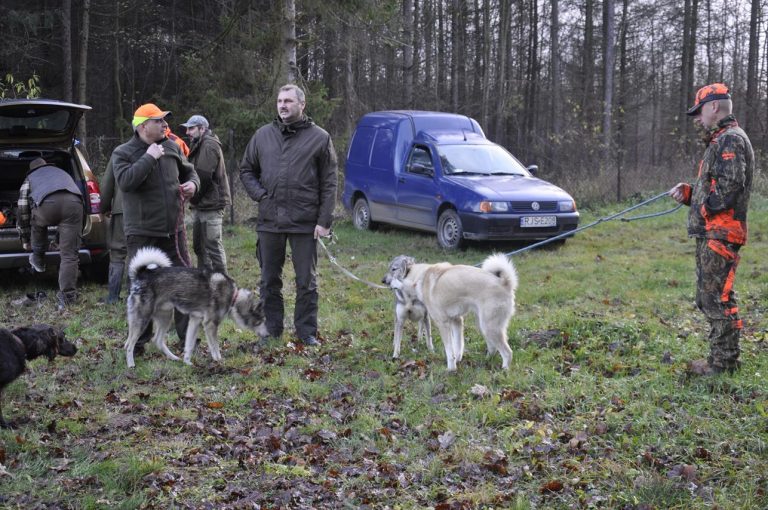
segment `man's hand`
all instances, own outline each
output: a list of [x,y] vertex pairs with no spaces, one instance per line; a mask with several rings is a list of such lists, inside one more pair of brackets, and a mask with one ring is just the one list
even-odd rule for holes
[[28,242],[23,242],[23,249],[28,252],[32,251],[32,248],[30,243]]
[[150,145],[147,150],[147,153],[157,160],[164,155],[164,148],[158,144],[154,143]]
[[321,237],[325,237],[329,236],[331,232],[331,228],[326,228],[320,225],[316,225],[314,232],[314,239],[317,239]]
[[194,182],[190,181],[181,184],[180,189],[181,193],[185,200],[192,198],[196,192],[197,188]]
[[668,191],[669,196],[679,203],[685,203],[686,196],[690,189],[690,185],[686,183],[679,183]]

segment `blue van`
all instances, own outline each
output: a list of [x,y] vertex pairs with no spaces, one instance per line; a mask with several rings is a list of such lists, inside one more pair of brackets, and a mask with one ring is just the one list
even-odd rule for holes
[[467,240],[541,240],[576,229],[580,220],[574,199],[561,188],[535,177],[536,166],[525,167],[504,148],[488,140],[477,122],[470,117],[447,113],[420,111],[383,111],[366,114],[360,119],[351,141],[346,162],[343,204],[351,212],[354,225],[359,229],[374,229],[378,222],[436,233],[439,246],[448,249],[459,249]]

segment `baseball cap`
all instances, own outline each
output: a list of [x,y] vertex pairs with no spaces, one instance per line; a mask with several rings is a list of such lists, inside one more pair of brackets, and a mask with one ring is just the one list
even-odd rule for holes
[[186,128],[194,126],[201,126],[207,129],[209,126],[209,122],[204,116],[200,115],[192,115],[186,123],[181,124],[179,125]]
[[154,104],[150,103],[141,105],[135,112],[132,122],[134,129],[147,120],[152,119],[161,119],[172,113],[169,111],[163,111]]
[[703,87],[702,87],[697,91],[694,104],[686,113],[686,114],[691,116],[696,115],[703,104],[714,100],[727,99],[731,99],[728,87],[722,83],[714,83]]

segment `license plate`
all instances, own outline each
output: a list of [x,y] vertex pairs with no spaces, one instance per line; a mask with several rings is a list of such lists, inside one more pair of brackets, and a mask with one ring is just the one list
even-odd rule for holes
[[557,218],[554,216],[525,216],[520,218],[520,224],[521,228],[542,227],[552,227],[557,225]]

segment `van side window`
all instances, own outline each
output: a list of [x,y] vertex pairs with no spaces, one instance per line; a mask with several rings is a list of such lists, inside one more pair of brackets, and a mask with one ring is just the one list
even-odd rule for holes
[[431,176],[434,175],[434,167],[429,149],[425,147],[415,146],[411,152],[406,169],[408,173]]

